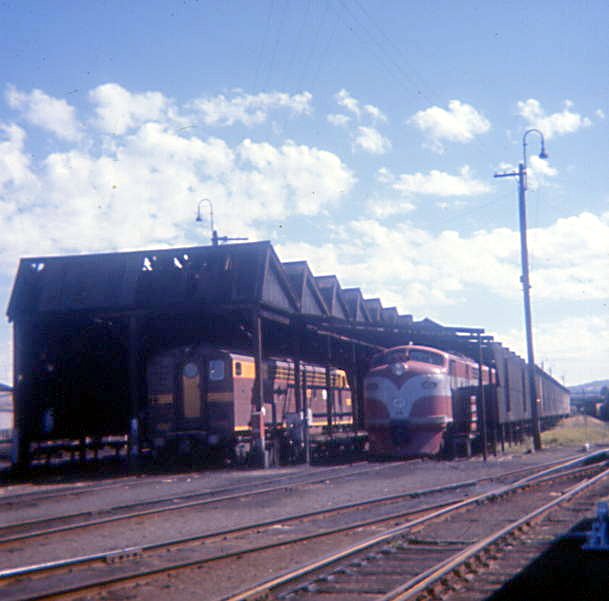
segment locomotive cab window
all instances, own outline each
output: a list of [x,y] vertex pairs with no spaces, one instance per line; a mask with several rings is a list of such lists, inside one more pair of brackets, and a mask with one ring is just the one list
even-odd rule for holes
[[235,365],[235,375],[237,376],[241,376],[242,374],[242,366],[241,362],[236,362]]
[[411,349],[409,355],[409,359],[412,361],[427,363],[440,366],[444,366],[444,357],[440,354],[425,350],[417,349]]
[[188,379],[196,378],[199,374],[199,370],[197,364],[190,362],[183,366],[183,376]]
[[209,360],[209,381],[219,381],[224,379],[224,360]]

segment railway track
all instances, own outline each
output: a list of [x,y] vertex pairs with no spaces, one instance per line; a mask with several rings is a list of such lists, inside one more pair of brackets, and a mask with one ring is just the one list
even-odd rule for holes
[[[272,479],[267,479],[259,483],[259,488],[252,489],[250,483],[214,490],[167,496],[108,508],[94,512],[86,511],[60,515],[50,518],[40,518],[0,527],[0,545],[68,532],[122,521],[148,517],[164,513],[202,507],[206,505],[271,493],[297,486],[303,486],[360,475],[373,471],[400,466],[404,463],[393,463],[370,467],[363,467],[347,470],[341,467],[336,475],[335,470],[325,471],[321,474],[295,474]],[[538,471],[563,465],[565,460],[545,463],[539,466],[522,468],[473,480],[466,480],[435,488],[409,491],[389,497],[381,497],[379,503],[398,499],[428,495],[438,492],[470,488],[486,481],[500,481],[513,478],[523,473],[532,473],[531,478]],[[581,455],[569,459],[576,462],[581,460]]]
[[[1,490],[0,499],[0,508],[17,504],[21,506],[25,503],[37,503],[50,499],[93,494],[103,490],[120,488],[143,484],[152,485],[163,482],[170,478],[178,483],[191,480],[193,476],[200,477],[201,471],[196,473],[164,474],[157,476],[140,475],[132,476],[121,476],[111,482],[45,485],[43,490],[28,490],[24,492],[7,493]],[[359,470],[366,471],[376,471],[404,463],[402,462],[394,462],[372,466],[366,460],[345,465],[330,467],[315,468],[316,474],[343,472],[345,477]],[[296,478],[303,475],[299,469],[299,473],[271,477],[265,476],[256,480],[255,484],[267,482],[271,483],[283,479]]]
[[[125,582],[179,569],[268,550],[356,530],[363,536],[367,527],[371,533],[381,527],[384,532],[381,538],[389,540],[425,523],[519,490],[529,489],[560,478],[578,478],[584,471],[599,470],[598,465],[572,469],[576,459],[546,469],[536,476],[521,478],[517,483],[498,487],[481,495],[464,500],[463,496],[439,499],[425,506],[409,507],[373,514],[373,507],[391,509],[388,503],[397,497],[377,499],[288,517],[201,536],[172,540],[136,548],[116,549],[100,554],[70,558],[62,561],[32,566],[24,566],[0,572],[0,596],[6,601],[20,601],[24,599],[37,599],[119,582]],[[358,545],[365,549],[381,542],[378,535]],[[357,549],[348,551],[346,556],[352,555]],[[561,467],[567,471],[558,474]],[[265,582],[264,591],[269,588]]]
[[[556,482],[571,479],[579,480],[577,472],[584,473],[586,468],[559,473],[554,470],[540,478],[525,478],[512,486],[440,509],[372,539],[257,584],[234,595],[222,597],[222,601],[287,599],[291,601],[340,600],[406,601],[413,599],[444,599],[469,583],[469,589],[458,600],[473,599],[472,593],[477,587],[476,576],[508,546],[528,531],[532,524],[560,505],[569,502],[595,485],[604,484],[605,493],[609,493],[609,470],[605,464],[602,471],[587,479],[572,485],[565,491]],[[520,495],[518,504],[510,496],[518,490],[528,490],[528,495]],[[450,527],[437,521],[451,516]],[[472,540],[466,540],[462,531],[470,533]]]
[[212,504],[241,498],[267,494],[300,486],[306,486],[353,477],[390,468],[403,466],[403,463],[391,463],[370,467],[367,462],[356,468],[351,467],[331,468],[315,473],[308,472],[287,475],[210,490],[170,495],[119,505],[97,510],[88,510],[29,520],[0,527],[0,545],[75,530],[126,520],[133,519]]

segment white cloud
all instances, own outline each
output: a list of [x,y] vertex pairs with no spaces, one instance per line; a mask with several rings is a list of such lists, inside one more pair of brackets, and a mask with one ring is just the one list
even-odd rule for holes
[[89,93],[89,99],[94,104],[97,117],[95,123],[102,131],[120,136],[129,130],[139,126],[146,122],[162,120],[167,116],[171,103],[163,94],[156,92],[132,93],[116,83],[109,83],[97,87]]
[[347,115],[337,114],[329,114],[326,118],[329,123],[338,127],[346,127],[350,123],[351,119]]
[[[386,305],[395,301],[402,311],[430,315],[447,306],[468,302],[473,291],[497,302],[521,303],[519,231],[506,228],[477,231],[467,237],[449,229],[434,234],[407,222],[394,222],[385,225],[373,219],[360,219],[337,227],[332,242],[321,246],[283,244],[282,249],[290,259],[308,259],[315,273],[328,273],[327,263],[334,268],[344,286],[363,285],[365,297],[379,296]],[[546,228],[529,229],[532,293],[534,302],[557,302],[598,301],[609,298],[609,213],[599,215],[584,213],[566,219],[560,219]]]
[[[546,371],[551,371],[553,376],[560,381],[566,374],[567,378],[566,385],[573,385],[592,381],[607,377],[607,365],[609,361],[609,317],[604,315],[591,315],[587,316],[576,316],[553,320],[547,320],[541,316],[536,318],[533,324],[534,343],[536,363],[544,362]],[[526,348],[524,331],[520,329],[512,329],[497,332],[496,337],[521,356],[526,357]]]
[[418,172],[413,174],[400,174],[392,185],[393,189],[405,195],[432,195],[444,197],[461,196],[470,196],[482,194],[487,192],[491,189],[487,184],[479,180],[473,179],[469,166],[465,166],[460,169],[458,176],[436,170],[432,170],[426,174]]
[[0,253],[2,268],[12,271],[20,255],[94,251],[195,243],[201,239],[201,230],[195,228],[193,218],[197,200],[206,197],[213,199],[218,226],[224,234],[257,236],[256,229],[264,228],[269,218],[286,218],[293,214],[309,215],[320,214],[339,203],[354,185],[355,177],[337,156],[327,151],[289,142],[279,146],[245,140],[233,148],[218,138],[183,137],[166,124],[148,122],[131,134],[117,137],[114,144],[95,154],[76,149],[49,154],[33,172],[24,147],[25,133],[16,126],[3,126],[8,139],[1,143],[0,170],[0,189],[10,190],[10,196],[0,196]]
[[376,128],[363,126],[359,126],[353,140],[353,145],[355,149],[359,149],[372,154],[384,154],[391,149],[391,144],[390,140],[381,134]]
[[[379,108],[371,104],[362,105],[358,100],[351,96],[347,90],[343,89],[334,95],[336,102],[354,116],[356,123],[360,123],[350,133],[353,151],[362,151],[372,154],[386,154],[391,148],[391,141],[378,130],[376,124],[380,122],[386,122],[387,118]],[[329,123],[336,126],[345,128],[352,123],[352,118],[343,114],[329,114],[326,118]],[[362,125],[361,122],[368,122],[370,125]]]
[[528,158],[527,173],[527,185],[529,189],[534,190],[546,185],[549,179],[556,177],[559,171],[550,164],[549,160],[540,158],[536,155],[532,155]]
[[564,107],[562,111],[548,115],[547,116],[539,101],[535,99],[528,99],[527,101],[518,101],[518,113],[527,122],[527,127],[536,128],[542,131],[546,139],[549,139],[556,135],[563,135],[576,132],[583,128],[591,126],[592,123],[590,119],[572,111],[573,103],[567,99],[564,103]]
[[462,143],[470,142],[476,136],[487,132],[490,128],[490,122],[477,110],[472,106],[457,100],[450,100],[447,110],[437,106],[433,106],[415,113],[408,121],[424,133],[427,138],[427,146],[437,152],[443,152],[444,148],[442,142],[446,141]]
[[376,199],[370,199],[367,203],[367,209],[372,216],[381,219],[406,214],[416,210],[416,205],[412,202],[403,198],[399,199]]
[[64,100],[52,97],[37,89],[29,93],[19,91],[14,86],[8,85],[6,92],[6,99],[9,106],[13,109],[19,111],[28,122],[51,132],[61,139],[69,141],[76,141],[80,139],[82,132],[76,116],[75,109]]
[[201,118],[204,124],[214,126],[231,126],[238,122],[249,127],[265,122],[270,111],[280,109],[285,109],[296,115],[309,115],[312,110],[312,95],[308,92],[291,95],[280,92],[261,93],[253,95],[237,90],[232,98],[221,95],[199,98],[190,103],[190,107],[194,114],[194,119]]
[[21,128],[14,124],[7,125],[0,122],[0,194],[11,192],[12,194],[19,188],[23,188],[32,183],[35,179],[30,169],[30,161],[24,150],[26,135],[25,131]]
[[604,111],[601,109],[597,109],[595,112],[595,114],[599,119],[604,120],[606,116],[605,115]]
[[361,105],[361,103],[356,99],[345,89],[341,89],[335,96],[337,104],[353,114],[359,121],[366,117],[372,119],[373,122],[383,122],[387,121],[386,115],[382,112],[380,108],[370,104]]

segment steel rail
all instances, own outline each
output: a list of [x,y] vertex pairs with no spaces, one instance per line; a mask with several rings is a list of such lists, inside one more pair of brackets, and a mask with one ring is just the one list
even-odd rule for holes
[[570,500],[574,497],[603,479],[609,477],[609,468],[589,480],[574,486],[562,495],[503,528],[473,544],[426,571],[385,595],[381,597],[376,601],[407,601],[420,594],[441,579],[487,548],[495,544],[513,532],[539,518],[561,504]]
[[[291,544],[308,541],[400,518],[422,514],[447,506],[447,502],[366,520],[335,528],[256,546],[249,548],[244,548],[207,557],[187,560],[134,572],[108,577],[95,577],[84,582],[62,585],[59,589],[46,586],[44,592],[36,593],[29,592],[24,595],[15,595],[4,589],[3,601],[31,601],[101,586],[152,576],[174,570],[203,565],[212,562],[269,550]],[[76,557],[62,562],[50,562],[4,572],[0,572],[0,581],[24,576],[35,575],[103,560],[109,561],[118,558],[140,557],[144,553],[166,547],[166,544],[160,543],[141,547],[130,547],[92,555]],[[255,529],[263,524],[243,528],[237,528],[209,535],[210,539]],[[208,535],[201,537],[192,537],[192,540],[182,542],[205,541]],[[270,527],[276,523],[285,523],[285,520],[273,520],[265,524]],[[325,512],[331,513],[332,509]]]
[[[284,482],[272,486],[251,490],[248,483],[207,491],[189,493],[146,500],[126,505],[121,505],[98,510],[90,510],[59,516],[35,519],[0,527],[0,534],[7,531],[50,522],[74,519],[81,517],[114,512],[134,507],[166,503],[172,503],[168,506],[147,510],[143,510],[89,520],[41,530],[15,534],[0,538],[0,545],[27,539],[124,520],[152,515],[169,511],[173,511],[245,497],[250,497],[295,487],[321,483],[326,482],[331,475],[324,471],[324,474],[309,474],[309,478],[300,478],[301,474],[284,475],[274,479],[266,479],[260,484],[275,483],[280,480]],[[379,468],[372,468],[353,471],[335,476],[333,480],[356,476],[371,471],[392,467],[396,467],[400,464],[391,463]],[[196,501],[190,501],[182,503],[176,503],[176,501],[195,497],[210,497]],[[241,491],[221,496],[212,496],[229,491]],[[285,483],[286,479],[296,479]]]
[[[82,563],[94,561],[137,549],[142,552],[181,545],[197,541],[202,541],[245,532],[311,518],[338,513],[401,499],[414,498],[427,494],[457,490],[463,487],[458,484],[453,484],[448,486],[399,494],[390,495],[313,511],[291,515],[265,521],[204,534],[178,538],[136,547],[114,549],[104,552],[57,561],[11,569],[0,570],[0,581],[14,577],[46,570],[67,567]],[[447,501],[418,508],[407,510],[353,523],[345,526],[324,530],[314,536],[326,536],[398,518],[417,514],[445,507],[455,501]],[[467,485],[475,485],[479,481],[468,481]]]
[[[4,495],[0,496],[0,506],[28,500],[38,501],[58,497],[91,493],[110,488],[117,488],[134,484],[154,484],[170,477],[174,478],[178,481],[182,481],[192,477],[193,472],[185,473],[154,475],[149,477],[145,474],[134,476],[120,476],[121,480],[117,482],[95,484],[69,485],[62,489],[24,492]],[[370,465],[366,460],[347,465],[335,466],[324,468],[325,473],[341,470],[347,470],[359,465]],[[366,472],[372,470],[379,470],[404,464],[396,461],[381,466],[369,467],[355,473]],[[261,482],[270,482],[299,476],[303,472],[292,474],[288,474],[274,478],[261,478]],[[218,490],[228,490],[234,487],[226,487]],[[352,475],[349,471],[347,475]]]
[[[220,491],[197,493],[191,493],[182,497],[178,496],[168,497],[159,502],[174,502],[170,506],[128,513],[83,521],[71,524],[0,537],[0,545],[8,544],[25,540],[131,519],[149,516],[171,511],[176,511],[225,501],[246,496],[254,496],[285,489],[291,486],[313,484],[326,481],[326,477],[317,476],[313,481],[305,480],[256,490],[182,503],[175,503],[176,499],[213,494]],[[403,498],[425,496],[436,493],[476,486],[481,482],[496,480],[524,472],[528,472],[542,468],[546,465],[551,466],[556,466],[557,462],[553,461],[543,465],[522,468],[501,474],[491,475],[473,480],[468,480],[432,488],[409,491],[375,498],[360,502],[363,505],[386,502]],[[83,512],[75,514],[53,518],[44,518],[0,528],[0,532],[56,520],[57,521],[90,515],[94,512]],[[367,472],[369,470],[360,470],[356,472],[338,476],[337,479]],[[117,511],[123,507],[119,506],[102,510],[98,513]],[[585,460],[580,457],[570,458],[569,464],[578,463]],[[141,503],[135,503],[131,506],[150,504],[158,501],[149,501]],[[601,453],[593,453],[589,458]],[[245,485],[239,485],[236,489],[240,489]],[[345,506],[338,509],[345,509],[350,506]],[[349,505],[356,507],[358,503]]]
[[[101,579],[97,577],[81,583],[73,583],[54,591],[48,588],[38,594],[29,593],[25,596],[7,596],[6,599],[36,599],[147,576],[196,565],[202,565],[209,562],[261,551],[330,535],[359,528],[365,525],[369,525],[411,515],[424,514],[424,517],[413,520],[348,550],[349,555],[432,519],[463,507],[497,495],[503,489],[506,493],[514,489],[530,487],[533,483],[526,483],[503,486],[468,500],[454,503],[447,502],[391,515],[387,515],[365,521],[294,538],[270,543],[247,549],[241,549],[209,557],[175,562],[171,564]],[[76,557],[62,562],[51,562],[4,571],[0,573],[0,580],[7,580],[15,577],[55,570],[90,562],[111,559],[115,557],[139,555],[146,552],[183,543],[220,537],[233,533],[260,528],[264,523],[268,526],[287,521],[283,518],[241,528],[237,528],[210,534],[143,546],[118,549],[93,555]],[[306,517],[339,511],[339,507],[291,517],[295,519],[305,519]],[[313,568],[309,565],[307,571],[321,567],[324,561],[320,560]],[[592,465],[584,467],[589,470]]]
[[[290,569],[277,576],[263,581],[234,595],[223,597],[221,601],[246,601],[279,586],[295,580],[310,573],[363,551],[378,544],[383,543],[410,530],[415,527],[442,517],[470,506],[503,496],[517,490],[521,490],[545,481],[549,478],[557,477],[555,466],[537,474],[534,480],[524,479],[525,481],[503,486],[471,498],[451,504],[423,517],[416,519],[359,543],[294,569]],[[574,461],[570,460],[564,463],[566,467],[573,465]],[[585,461],[591,457],[585,456],[580,461]],[[602,452],[597,452],[592,455],[597,457]]]

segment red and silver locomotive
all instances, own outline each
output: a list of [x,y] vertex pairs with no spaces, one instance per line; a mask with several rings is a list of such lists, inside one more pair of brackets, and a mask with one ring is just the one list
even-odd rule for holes
[[[469,438],[478,431],[477,404],[477,394],[479,387],[479,365],[472,360],[465,357],[422,346],[408,345],[390,349],[374,357],[364,384],[364,395],[366,422],[369,438],[370,455],[400,457],[438,454],[444,445],[447,431],[463,431]],[[491,373],[488,367],[483,367],[482,378],[483,385],[489,384]]]

